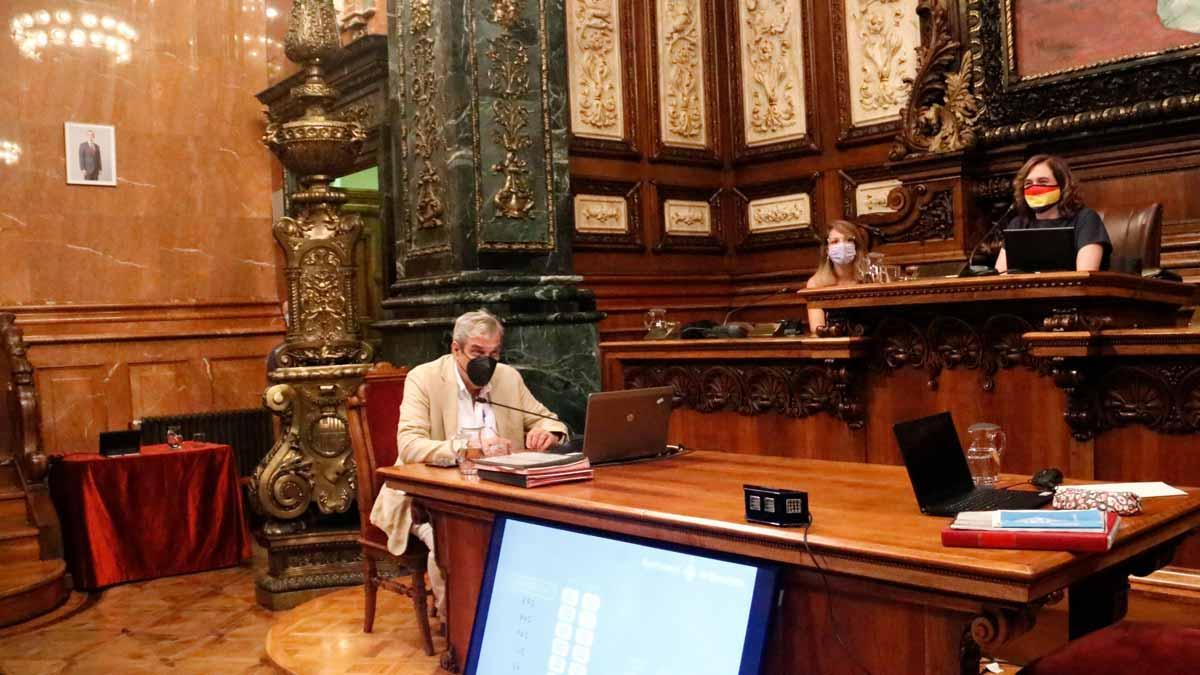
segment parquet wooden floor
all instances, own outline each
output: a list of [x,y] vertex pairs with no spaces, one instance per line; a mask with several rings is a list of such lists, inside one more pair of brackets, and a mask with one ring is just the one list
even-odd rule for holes
[[[375,634],[361,635],[361,586],[340,591],[347,597],[315,607],[311,602],[286,612],[273,613],[258,606],[254,596],[254,567],[249,563],[241,567],[122,585],[89,597],[73,614],[65,610],[26,625],[18,625],[0,632],[0,675],[101,674],[143,675],[169,673],[204,674],[263,674],[284,672],[273,665],[266,655],[267,634],[276,621],[297,631],[279,639],[295,655],[293,673],[388,673],[398,675],[430,675],[436,671],[437,658],[424,655],[410,604],[394,593],[380,592]],[[434,644],[441,649],[445,642],[438,639]]]

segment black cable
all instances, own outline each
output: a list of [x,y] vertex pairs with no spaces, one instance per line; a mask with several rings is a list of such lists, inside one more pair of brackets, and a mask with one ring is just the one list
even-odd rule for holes
[[861,662],[845,641],[838,627],[833,610],[833,593],[825,572],[809,545],[808,538],[809,530],[813,523],[814,519],[810,514],[809,523],[803,527],[803,546],[812,560],[822,580],[827,596],[826,601],[829,621],[836,640],[853,662],[860,670],[868,675],[872,675],[871,671]]

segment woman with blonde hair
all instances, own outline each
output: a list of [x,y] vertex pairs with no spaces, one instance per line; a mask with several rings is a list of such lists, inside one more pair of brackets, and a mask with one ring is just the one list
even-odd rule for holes
[[[865,229],[851,222],[844,220],[836,220],[831,223],[821,251],[821,261],[816,271],[808,280],[805,287],[809,289],[859,284],[865,277],[868,263],[866,255],[869,249],[869,235]],[[825,325],[825,314],[823,310],[809,308],[807,312],[810,331],[815,333],[818,328]]]

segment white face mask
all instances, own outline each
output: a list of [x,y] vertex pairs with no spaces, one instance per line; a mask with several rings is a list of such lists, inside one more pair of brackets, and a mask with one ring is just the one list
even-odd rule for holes
[[856,248],[854,242],[850,241],[846,241],[828,245],[828,256],[831,262],[837,265],[843,265],[851,263],[856,258]]

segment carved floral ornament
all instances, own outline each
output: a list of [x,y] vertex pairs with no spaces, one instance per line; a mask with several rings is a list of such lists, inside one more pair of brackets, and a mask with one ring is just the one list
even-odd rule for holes
[[418,229],[441,227],[445,225],[445,206],[444,183],[433,157],[445,151],[445,142],[437,111],[438,84],[437,80],[434,35],[432,28],[433,20],[431,0],[414,0],[411,12],[411,32],[415,39],[412,46],[413,68],[410,96],[413,107],[413,152],[420,162],[417,180],[415,218]]
[[623,138],[623,94],[619,75],[620,71],[621,50],[617,48],[620,14],[617,0],[570,0],[567,7],[572,117],[574,134],[580,136],[619,140]]
[[658,41],[660,92],[659,106],[662,130],[662,139],[665,144],[694,148],[705,148],[707,144],[707,132],[704,111],[704,64],[702,34],[702,0],[658,0]]
[[973,92],[973,56],[951,35],[948,12],[940,0],[920,0],[916,12],[929,23],[929,34],[926,45],[921,49],[917,73],[912,82],[911,95],[902,113],[902,125],[890,153],[890,159],[899,160],[913,154],[938,154],[974,148],[978,141],[975,127],[984,107]]
[[627,201],[624,196],[580,194],[574,197],[576,230],[585,233],[620,233],[628,231]]
[[748,228],[751,233],[787,231],[811,227],[811,200],[808,194],[802,193],[754,200],[748,202],[747,211]]
[[898,118],[908,95],[907,80],[911,80],[916,70],[916,59],[914,55],[920,43],[919,21],[916,11],[917,0],[844,0],[846,9],[847,54],[850,67],[850,85],[852,96],[850,111],[851,122],[856,125],[878,123]]
[[806,129],[803,72],[803,53],[800,26],[800,0],[745,0],[739,4],[743,28],[741,36],[743,102],[746,124],[744,132],[748,146],[754,146],[802,136]]

